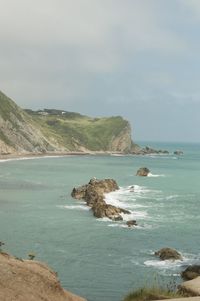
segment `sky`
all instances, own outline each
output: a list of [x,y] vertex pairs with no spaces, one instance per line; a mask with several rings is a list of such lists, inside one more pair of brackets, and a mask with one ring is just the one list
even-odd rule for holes
[[21,107],[34,109],[53,108],[76,112],[95,117],[120,115],[130,121],[134,141],[162,141],[185,142],[200,142],[200,0],[194,0],[33,0],[0,0],[0,90],[10,97]]

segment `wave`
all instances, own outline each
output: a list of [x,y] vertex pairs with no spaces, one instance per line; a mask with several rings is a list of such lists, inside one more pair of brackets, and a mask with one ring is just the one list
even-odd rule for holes
[[165,175],[163,174],[154,174],[150,173],[149,172],[148,177],[165,177]]
[[174,160],[179,159],[177,157],[173,156],[171,156],[163,154],[159,154],[149,155],[147,154],[144,156],[149,158],[156,159],[170,159]]
[[12,161],[17,161],[32,160],[41,159],[52,158],[56,159],[55,158],[73,157],[77,155],[70,154],[66,154],[68,155],[46,155],[42,156],[38,155],[25,157],[13,158],[0,159],[0,163]]
[[72,210],[84,210],[89,211],[91,208],[85,205],[59,205],[56,207]]
[[174,260],[176,261],[170,260],[161,260],[157,258],[155,259],[145,261],[144,264],[145,266],[152,267],[163,270],[177,270],[177,269],[181,271],[189,265],[195,264],[199,263],[199,258],[197,255],[191,254],[182,254],[182,256],[183,260]]

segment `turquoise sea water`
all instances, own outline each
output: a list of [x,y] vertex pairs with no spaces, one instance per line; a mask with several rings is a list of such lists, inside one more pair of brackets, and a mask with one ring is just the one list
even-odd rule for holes
[[[179,149],[184,150],[184,155],[179,157],[174,155],[150,156],[71,156],[55,158],[43,158],[0,162],[0,240],[5,242],[5,250],[18,257],[26,257],[29,252],[36,252],[36,259],[47,262],[58,274],[62,284],[65,288],[85,297],[90,301],[120,301],[126,293],[148,283],[155,282],[158,278],[167,283],[173,281],[180,282],[179,272],[190,263],[200,263],[199,233],[200,223],[200,145],[185,144],[179,145],[172,144],[158,145],[151,146],[172,151]],[[94,218],[83,202],[72,199],[70,195],[72,187],[86,183],[94,176],[98,178],[115,178],[121,188],[118,192],[107,195],[107,201],[132,211],[131,217],[125,215],[125,219],[131,218],[137,219],[138,227],[129,230],[124,223],[98,219]],[[160,262],[152,253],[165,246],[173,247],[182,253],[184,258],[183,262]],[[151,171],[151,176],[146,178],[135,177],[137,169],[143,166],[148,167]],[[129,191],[131,185],[135,187],[134,191]]]

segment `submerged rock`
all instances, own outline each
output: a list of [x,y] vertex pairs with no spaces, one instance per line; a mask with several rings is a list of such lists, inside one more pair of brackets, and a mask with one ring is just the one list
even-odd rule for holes
[[132,150],[133,155],[134,154],[143,155],[148,155],[152,154],[159,155],[165,154],[163,155],[169,154],[169,151],[165,150],[157,150],[152,148],[148,146],[146,146],[143,148],[142,148],[138,146]]
[[106,217],[112,220],[118,221],[123,219],[121,215],[122,213],[127,214],[131,213],[129,211],[106,203],[104,199],[104,193],[108,193],[116,190],[119,189],[119,188],[115,180],[111,179],[98,180],[94,178],[90,180],[88,184],[82,186],[77,188],[74,188],[71,194],[71,196],[77,199],[83,199],[86,201],[87,205],[91,207],[92,210],[95,217],[100,218]]
[[177,150],[173,152],[175,153],[173,154],[178,155],[183,155],[183,151],[179,150]]
[[143,167],[139,169],[138,170],[136,174],[138,176],[149,176],[147,175],[151,172],[150,171],[148,168],[144,167]]
[[190,265],[192,266],[188,266],[181,274],[181,277],[186,280],[191,280],[199,276],[200,276],[200,265]]
[[137,224],[136,220],[129,220],[131,221],[127,221],[126,223],[128,227],[137,226]]
[[168,248],[163,248],[158,251],[154,253],[157,257],[158,255],[161,260],[182,260],[182,258],[181,254],[174,249]]

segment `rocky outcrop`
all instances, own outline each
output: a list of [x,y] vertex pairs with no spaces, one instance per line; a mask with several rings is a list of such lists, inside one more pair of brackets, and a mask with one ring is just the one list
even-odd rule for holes
[[155,254],[157,257],[158,255],[161,260],[182,260],[182,258],[181,254],[174,249],[168,248],[164,248],[160,249],[161,250],[155,252]]
[[126,224],[128,227],[138,226],[137,225],[137,224],[136,220],[129,220],[131,221],[127,221]]
[[156,154],[160,155],[158,154],[162,155],[169,154],[169,151],[165,150],[157,150],[148,146],[147,146],[143,148],[142,148],[137,145],[132,148],[132,153],[134,154],[141,155],[145,155]]
[[183,151],[179,150],[177,150],[173,152],[175,153],[173,154],[178,155],[183,155]]
[[194,279],[189,281],[186,281],[179,285],[179,291],[185,295],[192,296],[200,296],[200,277],[198,277]]
[[143,167],[139,169],[138,170],[136,174],[138,176],[149,176],[147,175],[151,172],[150,171],[148,168],[144,167]]
[[199,275],[200,277],[200,265],[190,265],[192,266],[188,266],[181,274],[182,278],[186,280],[191,280],[197,278]]
[[31,260],[27,260],[17,259],[5,253],[0,253],[0,300],[5,301],[46,301],[44,300],[53,301],[86,301],[86,300],[67,291],[62,288],[55,272],[51,270],[48,266],[40,262],[35,261]]
[[122,213],[127,214],[131,213],[129,211],[106,203],[104,197],[104,193],[108,193],[116,190],[119,189],[119,188],[115,180],[111,179],[98,180],[94,178],[90,180],[88,184],[82,186],[77,188],[73,188],[71,195],[73,198],[78,199],[82,199],[86,201],[87,205],[91,207],[92,210],[95,217],[100,218],[106,217],[112,220],[123,220]]

